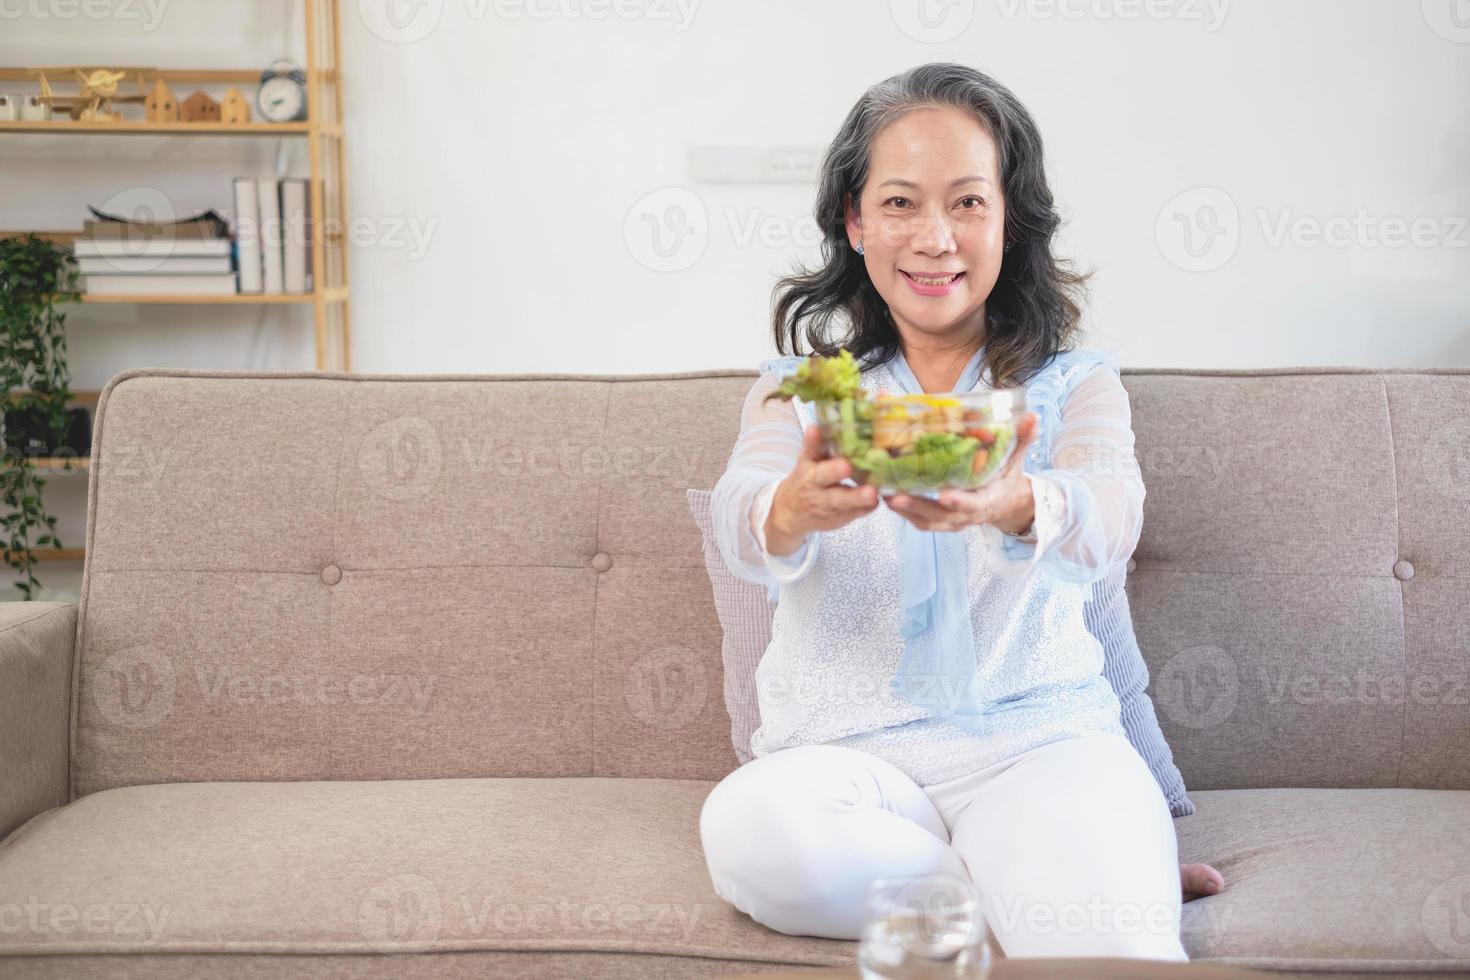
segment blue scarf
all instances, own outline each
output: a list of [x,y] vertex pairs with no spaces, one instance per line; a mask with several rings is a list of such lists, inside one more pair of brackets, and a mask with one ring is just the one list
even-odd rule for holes
[[[905,518],[900,545],[903,621],[899,632],[907,641],[890,688],[894,695],[971,732],[979,734],[983,730],[977,683],[977,659],[974,632],[969,613],[967,552],[964,533],[920,531]],[[906,394],[924,393],[900,349],[890,364],[891,373]],[[978,386],[984,346],[971,357],[953,390],[967,393]],[[937,491],[921,495],[936,499]]]

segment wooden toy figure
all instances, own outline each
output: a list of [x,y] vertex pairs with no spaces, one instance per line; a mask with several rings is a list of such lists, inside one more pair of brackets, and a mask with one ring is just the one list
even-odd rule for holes
[[180,112],[181,120],[185,122],[200,122],[205,123],[221,121],[221,105],[201,90],[193,94],[180,105]]
[[249,123],[251,119],[251,110],[248,102],[238,89],[230,88],[223,99],[220,108],[220,117],[222,122],[228,125],[240,125]]
[[179,104],[173,92],[163,80],[159,79],[152,88],[146,103],[147,121],[163,123],[178,122],[180,118]]

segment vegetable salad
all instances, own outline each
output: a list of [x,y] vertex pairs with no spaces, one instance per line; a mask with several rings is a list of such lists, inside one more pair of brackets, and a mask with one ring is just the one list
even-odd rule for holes
[[848,350],[834,357],[811,356],[767,398],[798,398],[813,403],[829,452],[850,459],[857,483],[876,485],[882,490],[925,491],[946,488],[975,488],[986,482],[1009,460],[1015,441],[1015,424],[1021,413],[1023,392],[1015,392],[1014,402],[987,389],[969,393],[894,395],[880,392],[871,397],[859,386],[860,374]]

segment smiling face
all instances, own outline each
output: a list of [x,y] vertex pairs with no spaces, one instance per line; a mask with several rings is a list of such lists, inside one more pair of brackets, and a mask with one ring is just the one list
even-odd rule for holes
[[922,337],[942,343],[959,341],[984,330],[986,301],[998,278],[1003,256],[1005,218],[997,144],[982,124],[968,111],[946,106],[913,110],[880,131],[871,148],[870,173],[855,211],[850,200],[845,209],[850,244],[863,243],[866,270],[907,343]]

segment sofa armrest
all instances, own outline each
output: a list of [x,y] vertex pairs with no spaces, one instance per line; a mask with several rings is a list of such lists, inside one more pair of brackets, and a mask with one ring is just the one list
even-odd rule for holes
[[77,603],[30,601],[0,602],[0,841],[33,816],[68,802],[69,736],[73,652],[78,611]]

